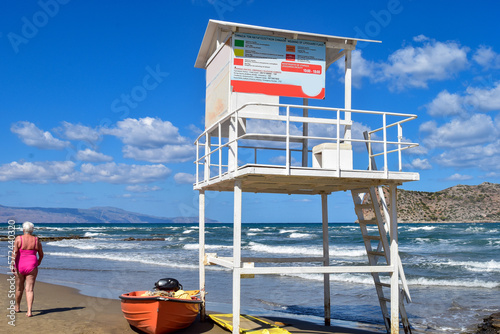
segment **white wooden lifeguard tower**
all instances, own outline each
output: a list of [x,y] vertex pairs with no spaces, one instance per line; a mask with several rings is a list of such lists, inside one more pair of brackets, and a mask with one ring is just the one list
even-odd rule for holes
[[[304,273],[324,274],[324,294],[325,324],[330,325],[330,276],[339,273],[370,273],[373,278],[387,331],[393,334],[399,333],[400,319],[405,333],[411,332],[402,300],[410,298],[398,251],[398,234],[396,196],[397,186],[405,182],[419,180],[419,173],[402,171],[401,152],[418,144],[403,141],[403,123],[415,119],[415,115],[381,111],[355,110],[351,108],[351,53],[359,42],[377,42],[357,39],[270,28],[210,20],[207,27],[195,65],[206,70],[206,101],[205,130],[195,142],[197,150],[195,190],[199,191],[199,263],[200,289],[205,302],[205,266],[216,264],[232,270],[233,333],[239,333],[241,275]],[[323,257],[261,258],[246,258],[241,255],[241,230],[242,192],[321,195],[322,205],[323,243]],[[327,203],[328,194],[338,191],[351,191],[357,216],[367,253],[368,263],[363,266],[330,266]],[[224,258],[205,252],[205,191],[234,191],[234,215],[233,256]],[[331,92],[325,89],[325,71],[338,60],[345,63],[344,90],[345,101],[343,107],[322,107],[309,105],[309,99],[322,99]],[[356,124],[369,124],[374,130],[356,136]],[[279,97],[301,97],[301,104],[283,104]],[[376,169],[375,161],[379,161],[380,170]]]

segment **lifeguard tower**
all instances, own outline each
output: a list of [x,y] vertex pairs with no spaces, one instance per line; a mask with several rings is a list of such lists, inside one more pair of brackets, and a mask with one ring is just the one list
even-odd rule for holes
[[[205,130],[196,141],[196,178],[194,189],[199,191],[199,261],[200,289],[205,302],[205,265],[219,265],[232,270],[233,333],[239,333],[241,276],[298,273],[324,274],[324,296],[325,324],[330,325],[330,276],[339,273],[369,273],[373,278],[388,334],[399,333],[400,319],[405,333],[411,333],[403,302],[410,297],[398,251],[398,233],[396,196],[397,186],[405,182],[419,180],[419,173],[402,171],[402,151],[417,145],[403,140],[403,123],[416,119],[416,115],[379,111],[351,109],[351,53],[359,42],[378,42],[210,20],[194,67],[206,69],[206,101]],[[322,203],[323,257],[261,258],[241,257],[241,230],[242,192],[320,195]],[[362,266],[330,266],[327,203],[328,195],[338,191],[350,191],[367,253],[368,263]],[[222,257],[205,252],[205,191],[234,191],[234,214],[233,257]],[[309,105],[309,99],[323,99],[326,94],[339,94],[325,89],[325,75],[328,68],[337,61],[344,62],[344,107],[326,107]],[[368,124],[373,130],[360,134],[355,125]],[[283,103],[283,99],[300,98],[299,104]]]

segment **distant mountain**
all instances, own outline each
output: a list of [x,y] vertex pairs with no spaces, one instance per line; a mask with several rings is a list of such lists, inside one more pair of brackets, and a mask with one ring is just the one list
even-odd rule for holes
[[407,191],[399,189],[397,194],[398,204],[398,220],[401,222],[500,222],[500,184],[485,182],[481,184],[473,186],[463,185],[459,185],[436,192]]
[[[26,221],[30,221],[34,223],[100,223],[98,224],[112,223],[198,223],[198,217],[179,217],[167,218],[154,216],[131,212],[117,208],[111,207],[96,207],[88,209],[64,208],[52,208],[30,207],[23,208],[19,207],[9,207],[0,205],[0,220],[5,222],[10,219],[14,219],[19,223]],[[207,219],[207,222],[212,223],[217,221]]]
[[[407,223],[443,223],[500,222],[500,184],[485,182],[477,186],[459,185],[455,186],[436,192],[411,191],[400,189],[397,190],[398,218],[398,222]],[[365,213],[365,219],[370,219],[374,218],[374,214],[370,211]],[[386,198],[388,198],[388,188],[383,187]],[[371,201],[367,197],[367,203]]]

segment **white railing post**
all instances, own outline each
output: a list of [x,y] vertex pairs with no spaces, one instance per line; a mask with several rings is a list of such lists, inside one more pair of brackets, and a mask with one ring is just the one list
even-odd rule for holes
[[196,169],[196,175],[195,184],[198,185],[199,183],[199,140],[197,140],[196,143],[196,165],[195,163]]
[[219,179],[222,175],[222,148],[221,123],[219,123],[218,126],[218,134],[219,152]]
[[403,135],[402,134],[402,126],[399,122],[398,125],[398,150],[399,168],[400,173],[402,170],[402,159],[401,148],[401,144],[400,144],[402,140]]
[[210,137],[208,131],[205,136],[205,141],[206,139],[205,146],[205,150],[204,169],[204,180],[207,181],[210,179]]
[[371,133],[368,133],[368,152],[368,156],[369,160],[368,162],[369,166],[369,170],[371,170],[373,169],[372,162],[372,148],[371,137]]
[[236,172],[238,168],[238,138],[239,134],[238,132],[239,124],[238,111],[236,111],[235,114],[235,136],[234,141],[235,139],[234,146],[234,171]]
[[337,157],[337,164],[336,168],[337,172],[337,177],[340,177],[340,109],[337,109],[337,126],[336,124],[337,130],[337,153],[336,151]]
[[287,106],[286,125],[286,174],[289,175],[290,173],[290,110],[289,106]]
[[386,113],[383,113],[383,137],[384,157],[384,170],[385,178],[388,178],[388,169],[387,150],[387,140]]

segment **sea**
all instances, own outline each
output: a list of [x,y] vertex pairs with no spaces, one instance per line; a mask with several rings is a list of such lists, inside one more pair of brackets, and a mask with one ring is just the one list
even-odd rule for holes
[[[76,288],[81,294],[117,300],[120,294],[133,291],[152,289],[156,281],[162,278],[176,278],[186,290],[199,289],[198,260],[198,225],[176,224],[41,224],[35,225],[35,234],[44,237],[82,236],[87,239],[71,239],[43,242],[45,256],[39,271],[38,281]],[[461,333],[476,328],[483,318],[500,310],[500,223],[449,223],[445,224],[399,224],[400,254],[412,298],[406,309],[414,333]],[[242,279],[241,305],[242,313],[280,317],[291,317],[323,324],[323,275],[303,274],[284,275],[257,275],[253,278]],[[322,256],[322,225],[313,223],[248,223],[242,225],[242,256],[260,257]],[[381,313],[372,278],[369,274],[331,274],[331,324],[368,328],[381,333],[385,332]],[[359,226],[354,223],[332,223],[328,226],[331,265],[363,265],[368,262]],[[232,284],[232,272],[219,266],[206,266],[207,310],[231,314]],[[214,223],[206,225],[206,252],[216,253],[220,256],[232,256],[233,224]],[[8,242],[0,242],[1,269],[9,274],[7,262]],[[7,224],[0,229],[0,234],[7,235]]]

